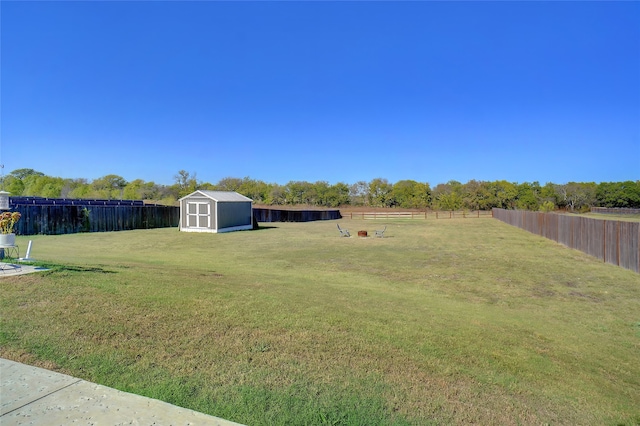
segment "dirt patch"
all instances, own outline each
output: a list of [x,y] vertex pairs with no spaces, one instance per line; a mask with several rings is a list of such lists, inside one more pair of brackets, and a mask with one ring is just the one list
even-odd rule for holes
[[59,365],[52,361],[36,359],[34,355],[23,351],[16,350],[9,348],[2,347],[0,350],[0,357],[6,359],[24,364],[30,365],[52,371],[56,371],[66,373]]
[[598,302],[602,301],[598,298],[591,295],[575,291],[573,291],[568,293],[569,296],[577,297],[594,301],[594,302]]

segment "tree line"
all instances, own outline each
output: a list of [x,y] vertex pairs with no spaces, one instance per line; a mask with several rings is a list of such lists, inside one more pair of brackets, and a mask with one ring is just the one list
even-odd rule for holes
[[236,191],[254,200],[255,204],[280,206],[299,205],[334,208],[344,206],[382,207],[391,208],[449,210],[486,210],[494,208],[552,211],[556,209],[566,209],[572,211],[585,211],[592,207],[607,207],[640,208],[640,180],[619,182],[572,182],[561,184],[532,182],[516,183],[503,180],[490,182],[473,180],[463,183],[454,180],[431,187],[428,183],[406,180],[390,183],[387,179],[377,178],[370,181],[359,181],[352,184],[342,183],[291,181],[284,185],[269,183],[249,178],[226,177],[214,184],[198,180],[196,174],[181,170],[176,174],[172,185],[162,185],[138,179],[128,182],[123,177],[111,174],[94,180],[52,177],[31,169],[17,169],[2,178],[2,188],[13,196],[35,196],[52,198],[127,199],[145,200],[161,204],[176,205],[178,199],[198,189],[209,190]]

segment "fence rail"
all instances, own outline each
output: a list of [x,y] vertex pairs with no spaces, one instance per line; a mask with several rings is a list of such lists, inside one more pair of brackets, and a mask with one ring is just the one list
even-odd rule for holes
[[348,211],[341,213],[343,218],[368,220],[369,219],[442,219],[465,218],[481,218],[492,217],[492,211],[482,211],[439,211],[420,212],[416,211],[394,212],[350,212]]
[[497,209],[493,209],[493,216],[501,221],[555,241],[568,247],[582,251],[604,261],[640,273],[640,222],[628,222],[612,220],[606,220],[550,213]]
[[144,206],[144,200],[136,200],[92,199],[75,199],[57,198],[35,197],[20,197],[9,197],[9,203],[11,208],[15,208],[19,205],[77,205],[81,206],[92,205],[117,206]]

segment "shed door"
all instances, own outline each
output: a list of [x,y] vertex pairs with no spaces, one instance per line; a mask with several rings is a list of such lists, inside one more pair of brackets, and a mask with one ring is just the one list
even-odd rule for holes
[[187,227],[207,228],[211,228],[211,223],[210,204],[207,202],[187,202]]

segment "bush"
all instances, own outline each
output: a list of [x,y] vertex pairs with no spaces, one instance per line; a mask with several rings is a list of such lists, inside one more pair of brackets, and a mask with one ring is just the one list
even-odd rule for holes
[[552,212],[554,211],[556,206],[555,205],[552,201],[546,201],[540,205],[539,211],[544,212]]

